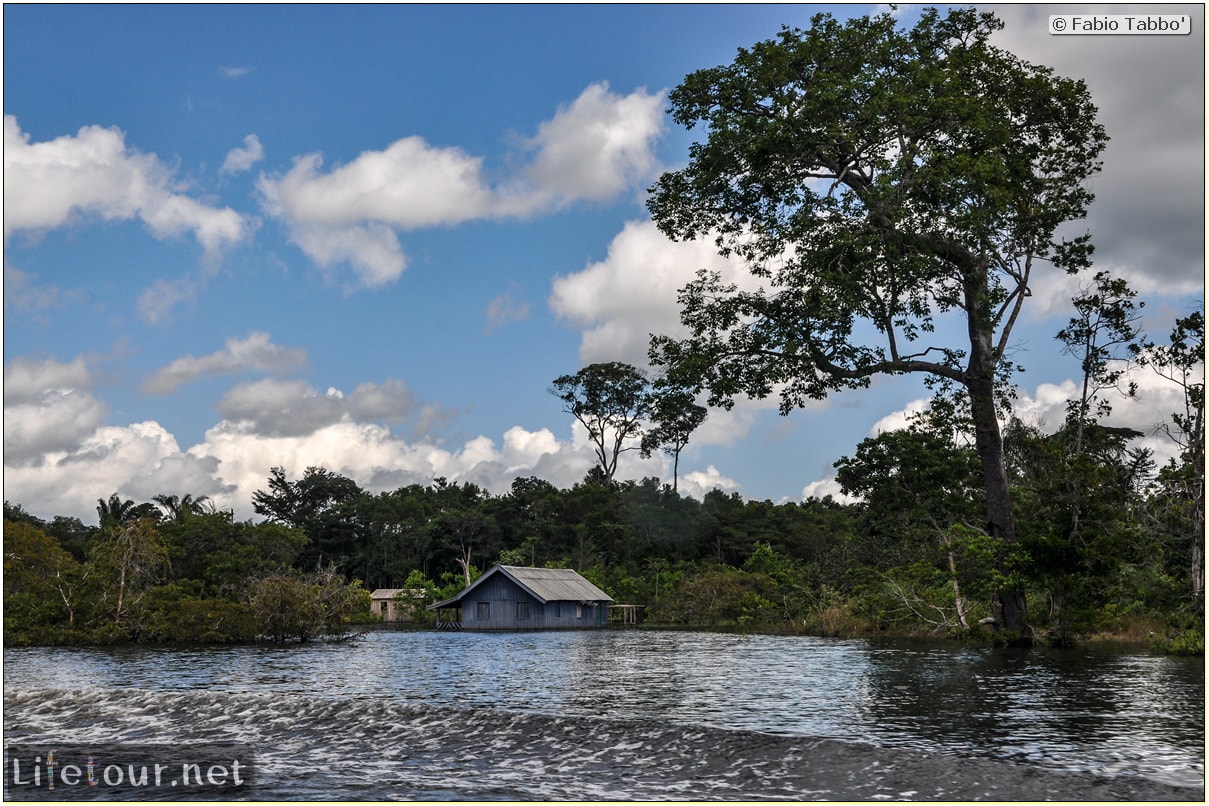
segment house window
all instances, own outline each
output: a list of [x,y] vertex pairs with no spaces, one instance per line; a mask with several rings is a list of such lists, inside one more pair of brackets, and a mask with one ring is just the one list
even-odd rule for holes
[[381,611],[385,614],[388,610],[389,602],[387,601],[382,601],[381,604]]
[[523,619],[529,619],[529,602],[516,602],[516,616],[518,620]]
[[555,601],[552,605],[552,614],[555,619],[561,618],[561,603]]
[[481,601],[477,602],[476,615],[477,620],[482,621],[486,621],[490,619],[490,602],[485,602]]
[[581,619],[583,616],[583,609],[582,605],[576,604],[576,619]]

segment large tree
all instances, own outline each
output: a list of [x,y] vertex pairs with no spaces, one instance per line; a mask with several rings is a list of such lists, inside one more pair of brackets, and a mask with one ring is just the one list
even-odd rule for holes
[[606,482],[612,483],[620,453],[642,447],[634,441],[643,436],[643,420],[650,414],[651,400],[648,380],[639,369],[621,362],[590,364],[573,375],[564,375],[554,380],[551,393],[564,402],[564,411],[574,416],[587,430]]
[[[1088,235],[1064,239],[1059,226],[1084,215],[1093,195],[1085,188],[1107,139],[1085,85],[1024,61],[988,42],[1003,23],[991,14],[963,8],[942,15],[932,8],[910,30],[900,29],[889,14],[840,22],[827,15],[816,15],[809,30],[783,29],[777,38],[739,52],[733,64],[694,72],[669,95],[675,121],[708,136],[691,147],[688,167],[664,174],[653,187],[648,207],[662,232],[675,239],[715,238],[720,253],[742,259],[763,286],[753,292],[725,284],[717,273],[704,272],[680,293],[686,339],[654,338],[650,358],[680,380],[711,391],[711,405],[729,405],[740,394],[758,397],[779,394],[783,414],[836,390],[866,387],[874,375],[914,373],[967,391],[987,498],[987,530],[1006,546],[1016,541],[997,414],[997,397],[1009,360],[1012,328],[1028,295],[1031,275],[1041,262],[1072,274],[1089,266],[1091,247]],[[1012,586],[998,593],[993,603],[1010,638],[1029,640],[1024,591]]]

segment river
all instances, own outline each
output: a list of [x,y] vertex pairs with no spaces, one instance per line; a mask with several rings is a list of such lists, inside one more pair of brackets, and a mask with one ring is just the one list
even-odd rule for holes
[[[1127,800],[1203,800],[1205,729],[1204,661],[1094,646],[1063,650],[1008,650],[958,644],[709,633],[615,631],[494,634],[380,630],[352,642],[297,646],[58,648],[7,649],[4,653],[5,747],[166,746],[235,745],[254,755],[254,783],[233,796],[259,800]],[[23,796],[56,797],[43,789]]]

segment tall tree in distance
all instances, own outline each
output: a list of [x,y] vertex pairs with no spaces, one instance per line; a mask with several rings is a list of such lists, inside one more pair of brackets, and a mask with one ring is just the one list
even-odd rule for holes
[[1136,294],[1124,279],[1112,277],[1107,271],[1096,272],[1092,286],[1082,288],[1072,299],[1076,314],[1056,336],[1064,345],[1063,352],[1079,359],[1082,377],[1079,400],[1070,402],[1068,420],[1075,428],[1074,453],[1082,453],[1084,430],[1094,414],[1106,417],[1111,411],[1111,404],[1099,394],[1115,388],[1128,398],[1136,394],[1136,383],[1130,382],[1124,389],[1119,385],[1128,372],[1130,360],[1137,356],[1141,349],[1140,310],[1146,303],[1135,300]]
[[[704,270],[679,295],[687,338],[655,337],[650,361],[688,388],[710,390],[710,405],[730,406],[738,395],[762,398],[777,393],[784,414],[837,390],[867,387],[875,375],[921,373],[933,384],[962,389],[967,396],[986,497],[986,529],[1007,550],[1016,539],[996,405],[1014,366],[1008,356],[1013,327],[1029,293],[1031,274],[1042,262],[1072,274],[1090,266],[1090,236],[1063,239],[1055,233],[1063,223],[1084,217],[1092,196],[1086,186],[1107,140],[1084,82],[1062,78],[989,44],[1003,23],[992,14],[969,9],[927,10],[913,28],[901,31],[890,14],[840,21],[818,14],[807,31],[784,28],[777,38],[739,52],[733,64],[694,72],[669,95],[673,120],[689,129],[701,127],[708,137],[691,146],[688,167],[662,175],[647,204],[658,227],[672,239],[713,238],[720,253],[742,260],[763,286],[747,292]],[[1007,642],[1031,642],[1023,585],[1011,582],[993,596],[993,611]]]
[[563,401],[565,412],[571,414],[586,428],[606,483],[611,483],[615,474],[620,453],[642,447],[634,442],[643,436],[643,422],[649,415],[651,404],[648,380],[640,370],[623,362],[593,363],[573,375],[564,375],[554,380],[551,393]]
[[661,449],[673,459],[673,492],[678,491],[678,469],[680,453],[686,446],[692,433],[703,423],[707,416],[707,409],[695,403],[693,395],[685,390],[674,389],[670,390],[657,390],[652,394],[650,416],[654,427],[642,436],[641,453],[644,458],[649,457],[654,450]]

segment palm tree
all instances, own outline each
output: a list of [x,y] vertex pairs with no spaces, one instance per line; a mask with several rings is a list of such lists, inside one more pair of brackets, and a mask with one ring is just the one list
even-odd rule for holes
[[164,509],[166,515],[175,522],[182,522],[190,515],[203,513],[204,509],[203,504],[209,500],[207,495],[203,495],[195,497],[191,494],[185,494],[182,498],[174,495],[159,494],[152,499]]
[[98,499],[97,511],[102,529],[112,526],[119,526],[133,519],[133,514],[136,505],[133,500],[121,501],[119,494],[115,492],[108,500]]

